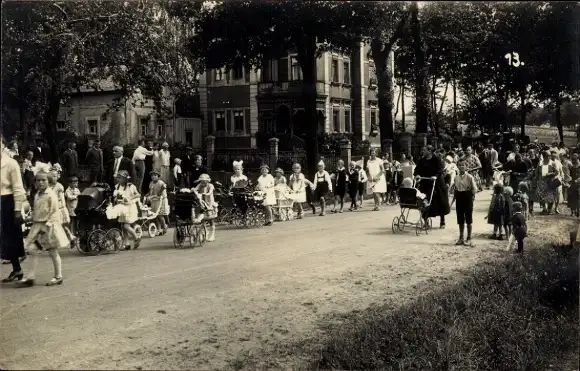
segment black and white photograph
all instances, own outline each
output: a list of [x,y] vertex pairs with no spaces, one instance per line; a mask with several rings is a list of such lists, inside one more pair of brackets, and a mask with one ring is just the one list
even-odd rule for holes
[[2,0],[0,163],[0,370],[366,370],[413,371],[579,371],[580,327],[580,2],[572,1],[116,0]]

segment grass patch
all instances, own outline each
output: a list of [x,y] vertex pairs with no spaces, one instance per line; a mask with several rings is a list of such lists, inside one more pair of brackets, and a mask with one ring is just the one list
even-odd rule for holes
[[524,256],[511,255],[498,261],[482,263],[467,272],[464,279],[454,286],[426,293],[414,301],[396,309],[389,305],[373,307],[359,313],[350,314],[338,324],[330,325],[321,343],[309,347],[307,352],[313,354],[310,368],[317,369],[436,370],[470,370],[487,371],[546,370],[552,360],[578,348],[578,248],[568,251],[555,249],[544,241],[530,239]]

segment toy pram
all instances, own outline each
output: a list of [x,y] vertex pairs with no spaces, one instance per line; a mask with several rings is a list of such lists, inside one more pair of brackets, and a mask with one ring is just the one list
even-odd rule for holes
[[208,232],[206,223],[198,216],[202,210],[202,203],[197,193],[186,189],[183,189],[176,193],[174,204],[175,226],[173,240],[175,248],[183,248],[186,244],[191,248],[198,246],[203,246],[206,240]]
[[159,231],[155,222],[163,205],[163,201],[159,203],[157,210],[153,210],[151,207],[147,205],[147,200],[143,203],[139,202],[137,206],[139,211],[139,218],[134,228],[138,238],[142,238],[143,230],[147,231],[149,237],[152,238],[159,235]]
[[255,191],[250,182],[238,182],[234,188],[228,194],[232,201],[232,206],[228,210],[227,206],[220,210],[218,220],[232,225],[236,227],[262,227],[265,223],[265,216],[263,212],[264,193],[259,191]]
[[74,229],[78,233],[79,241],[76,248],[83,254],[100,254],[105,252],[116,251],[122,247],[123,239],[122,233],[116,220],[108,218],[106,210],[110,206],[112,193],[110,187],[106,184],[95,184],[82,191],[78,198],[78,204],[75,210],[76,218]]
[[[414,184],[412,188],[405,188],[401,187],[398,192],[399,202],[401,212],[399,216],[394,217],[392,223],[392,228],[394,234],[398,231],[403,231],[406,226],[415,227],[417,237],[423,230],[427,235],[432,227],[432,219],[425,216],[429,214],[428,213],[433,197],[436,181],[430,178],[422,178],[418,181],[430,181],[433,183],[430,194],[428,197],[417,190],[415,187],[418,183]],[[419,214],[418,220],[414,223],[409,221],[409,216],[410,210],[417,210]]]
[[291,190],[288,186],[284,185],[279,185],[275,187],[276,200],[277,204],[272,206],[272,210],[275,218],[279,221],[287,221],[294,219],[293,205],[294,207],[294,198]]

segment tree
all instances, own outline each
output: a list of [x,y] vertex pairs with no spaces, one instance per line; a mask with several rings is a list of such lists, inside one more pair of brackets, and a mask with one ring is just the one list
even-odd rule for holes
[[244,0],[220,2],[211,7],[205,8],[196,25],[197,33],[192,39],[191,50],[204,58],[207,68],[230,68],[237,65],[252,66],[261,66],[264,60],[275,59],[286,55],[291,51],[297,52],[297,59],[302,71],[302,100],[305,111],[307,160],[309,172],[314,172],[318,161],[318,140],[316,100],[316,61],[323,51],[334,50],[346,52],[351,50],[364,23],[354,15],[348,2],[305,1],[293,0],[275,2],[271,1]]
[[426,66],[424,48],[419,17],[419,9],[417,1],[413,1],[411,8],[411,23],[413,38],[413,45],[415,60],[415,79],[414,83],[415,87],[416,121],[416,133],[426,133],[428,129],[429,110],[428,105],[427,73]]
[[394,106],[393,75],[394,71],[391,70],[391,56],[395,46],[401,37],[409,18],[409,4],[405,2],[361,2],[354,4],[353,9],[357,19],[366,19],[360,35],[362,41],[370,45],[370,55],[374,61],[376,77],[378,85],[379,128],[381,139],[382,151],[387,152],[386,140],[394,140],[394,127],[393,110]]
[[2,113],[12,110],[26,111],[31,107],[36,108],[25,121],[42,123],[53,161],[58,159],[56,144],[56,123],[61,106],[66,103],[70,96],[85,86],[99,91],[103,80],[111,79],[126,98],[139,94],[152,99],[160,107],[164,100],[163,86],[167,80],[167,69],[161,56],[172,47],[173,43],[159,42],[159,38],[169,37],[162,31],[166,24],[163,18],[163,3],[143,0],[136,2],[112,2],[108,1],[68,2],[47,1],[41,2],[8,2],[3,4],[3,14],[4,31],[2,35],[2,55],[5,66],[2,78],[3,96],[8,97]]

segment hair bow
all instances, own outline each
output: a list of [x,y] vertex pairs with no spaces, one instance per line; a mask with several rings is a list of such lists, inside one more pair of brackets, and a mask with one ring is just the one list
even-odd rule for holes
[[233,165],[234,169],[236,167],[242,167],[243,163],[243,160],[239,160],[241,161],[233,161]]

